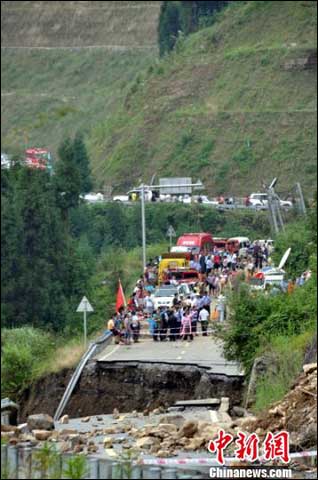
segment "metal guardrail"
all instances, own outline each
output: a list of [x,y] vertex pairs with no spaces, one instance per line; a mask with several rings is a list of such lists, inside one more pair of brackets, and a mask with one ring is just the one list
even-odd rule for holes
[[[37,454],[43,450],[39,447],[1,445],[1,478],[16,479],[54,478],[59,479],[69,478],[104,479],[204,479],[209,477],[209,470],[211,466],[218,466],[216,460],[211,457],[204,458],[162,459],[148,459],[139,463],[121,458],[114,462],[110,459],[93,456],[86,456],[85,474],[81,477],[71,477],[65,472],[70,461],[76,456],[70,453],[66,454],[58,453],[49,459],[45,471],[43,471],[43,462],[39,462]],[[289,454],[292,461],[296,459],[311,469],[317,465],[317,450]],[[238,459],[224,458],[227,466],[232,465]],[[315,478],[309,475],[300,478]]]
[[71,378],[64,393],[59,405],[54,416],[54,421],[58,421],[64,410],[75,387],[80,377],[82,372],[86,365],[88,361],[98,354],[110,342],[113,336],[111,332],[106,332],[105,334],[95,341],[90,344],[89,347],[82,357]]
[[[182,467],[147,465],[138,464],[131,461],[120,460],[115,462],[110,460],[91,456],[87,458],[85,470],[87,472],[80,478],[91,479],[185,479],[202,479],[207,478],[209,466],[187,467]],[[16,479],[57,478],[73,478],[66,475],[66,471],[69,461],[76,455],[58,453],[52,462],[48,461],[47,470],[43,472],[43,467],[38,462],[36,453],[42,450],[38,447],[22,447],[1,445],[1,478]]]

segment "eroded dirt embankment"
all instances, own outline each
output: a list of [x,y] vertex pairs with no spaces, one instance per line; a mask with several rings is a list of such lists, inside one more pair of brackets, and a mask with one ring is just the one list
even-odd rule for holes
[[[85,369],[76,388],[73,393],[64,413],[72,417],[77,417],[110,413],[116,408],[123,412],[137,410],[152,409],[162,405],[166,407],[171,406],[176,401],[189,399],[229,397],[232,405],[239,405],[243,392],[243,377],[214,374],[203,368],[192,366],[128,362],[92,362]],[[41,380],[25,391],[19,400],[20,408],[20,421],[24,421],[29,414],[44,412],[53,415],[56,410],[72,374],[72,370],[65,370],[57,374],[53,374]]]

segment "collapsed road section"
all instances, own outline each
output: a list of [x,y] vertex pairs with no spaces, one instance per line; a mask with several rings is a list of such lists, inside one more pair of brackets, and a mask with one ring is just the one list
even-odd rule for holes
[[[149,411],[161,406],[167,408],[179,401],[196,399],[229,397],[231,405],[240,405],[243,394],[244,375],[237,364],[225,361],[222,355],[222,345],[209,337],[196,339],[193,343],[181,343],[172,346],[168,342],[153,346],[150,341],[129,347],[109,345],[92,361],[87,364],[64,410],[71,418],[110,413],[116,408],[123,412],[136,411]],[[71,377],[72,371],[65,371],[41,380],[26,391],[20,401],[20,415],[23,420],[30,414],[42,411],[54,415]]]

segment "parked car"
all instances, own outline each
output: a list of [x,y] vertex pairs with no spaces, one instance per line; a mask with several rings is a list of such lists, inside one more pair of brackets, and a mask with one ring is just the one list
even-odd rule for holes
[[117,195],[113,197],[113,201],[116,202],[128,202],[129,200],[129,196],[127,195]]
[[180,298],[180,295],[187,296],[190,292],[189,285],[182,284],[177,286],[171,285],[166,285],[164,284],[157,288],[151,296],[154,304],[155,309],[162,307],[167,307],[171,308],[173,305],[173,300],[176,293]]
[[[248,198],[248,205],[257,209],[268,209],[268,194],[266,193],[252,193]],[[292,202],[279,199],[280,205],[280,207],[285,208],[292,208],[293,206]]]
[[85,202],[90,203],[97,203],[105,201],[104,196],[102,193],[87,193],[89,194],[81,195],[80,194],[80,198],[84,200]]
[[212,205],[216,206],[219,205],[218,201],[209,199],[206,195],[199,195],[194,197],[194,201],[197,203],[200,203],[206,205]]

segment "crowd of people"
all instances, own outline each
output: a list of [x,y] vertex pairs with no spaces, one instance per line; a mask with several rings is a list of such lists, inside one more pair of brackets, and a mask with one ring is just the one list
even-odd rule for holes
[[[232,253],[215,248],[209,254],[192,255],[189,267],[199,272],[199,281],[190,285],[190,293],[185,296],[175,294],[171,306],[164,306],[156,309],[152,296],[157,284],[160,256],[150,260],[143,274],[138,280],[126,306],[122,306],[109,321],[107,328],[113,333],[116,343],[129,345],[133,342],[139,342],[142,334],[150,336],[155,342],[185,340],[192,340],[198,335],[208,336],[209,321],[214,320],[224,321],[226,312],[224,291],[227,287],[231,288],[239,273],[244,274],[246,280],[265,264],[269,262],[270,251],[266,244],[261,246],[256,242],[252,249],[242,249],[242,251]],[[174,277],[164,283],[175,285],[179,284]]]

